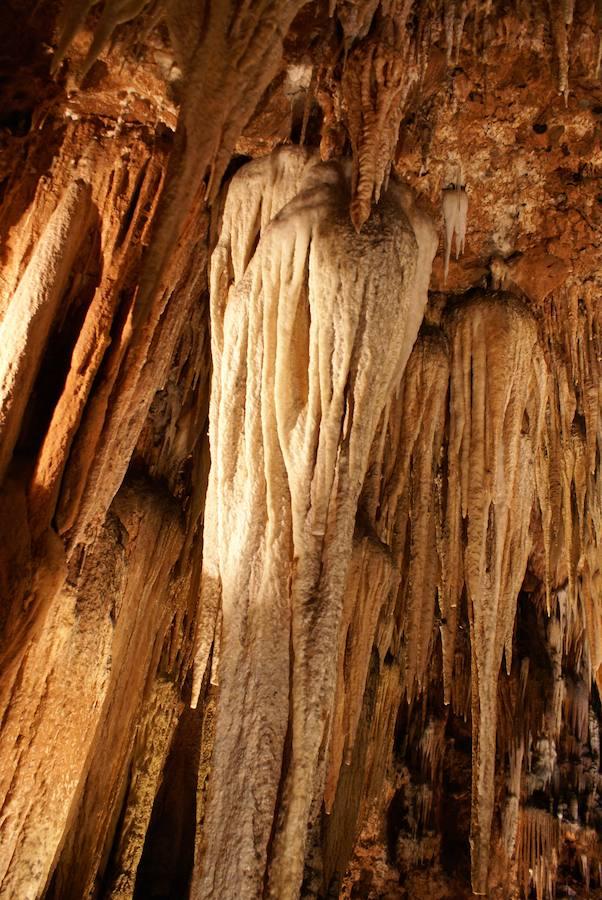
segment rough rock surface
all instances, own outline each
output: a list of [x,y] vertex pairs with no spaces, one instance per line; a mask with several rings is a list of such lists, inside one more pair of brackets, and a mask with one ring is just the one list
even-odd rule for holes
[[13,898],[410,898],[602,896],[600,741],[602,670],[602,185],[601,9],[591,0],[84,0],[6,0],[0,17],[0,897]]

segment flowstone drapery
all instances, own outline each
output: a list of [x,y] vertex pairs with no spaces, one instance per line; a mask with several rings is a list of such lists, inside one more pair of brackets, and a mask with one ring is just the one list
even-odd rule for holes
[[[219,241],[211,265],[213,363],[210,432],[212,460],[205,537],[202,609],[215,611],[221,599],[218,677],[219,702],[200,876],[194,897],[257,897],[266,878],[271,897],[297,897],[303,873],[307,829],[319,808],[331,735],[338,635],[358,502],[377,425],[407,361],[426,304],[428,276],[437,244],[435,228],[413,208],[409,195],[394,187],[386,193],[359,235],[348,218],[349,172],[347,163],[322,163],[304,150],[285,149],[241,169],[228,190]],[[207,660],[203,645],[196,660],[198,683]],[[230,840],[232,818],[237,822],[237,845]]]

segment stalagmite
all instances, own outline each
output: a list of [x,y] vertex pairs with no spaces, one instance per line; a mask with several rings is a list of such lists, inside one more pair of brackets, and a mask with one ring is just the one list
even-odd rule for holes
[[[306,833],[322,789],[332,716],[332,699],[336,670],[336,647],[345,581],[350,563],[355,514],[374,433],[407,353],[407,322],[416,322],[416,305],[425,308],[424,277],[416,271],[420,251],[435,255],[433,229],[413,230],[395,190],[385,195],[358,237],[345,213],[349,190],[345,164],[320,164],[302,151],[286,155],[252,164],[265,181],[257,214],[245,213],[247,177],[243,168],[228,192],[222,234],[212,262],[213,377],[211,427],[213,467],[210,498],[213,527],[207,531],[203,596],[211,606],[217,590],[221,597],[223,618],[218,677],[220,696],[212,778],[223,787],[211,790],[206,814],[207,834],[194,896],[255,897],[267,874],[270,896],[296,898],[302,878]],[[236,814],[240,839],[234,856],[229,850],[230,819]],[[268,857],[268,844],[275,814],[280,822]],[[256,251],[250,256],[254,234],[263,220]],[[281,809],[275,808],[280,785]]]

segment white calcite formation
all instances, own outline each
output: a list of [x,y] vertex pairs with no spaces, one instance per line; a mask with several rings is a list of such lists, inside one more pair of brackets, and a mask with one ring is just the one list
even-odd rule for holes
[[[220,610],[219,705],[200,874],[191,894],[195,897],[257,898],[267,878],[269,895],[284,900],[298,896],[303,872],[307,829],[321,802],[333,714],[338,637],[358,501],[375,432],[414,343],[426,303],[428,279],[437,244],[435,228],[396,186],[384,195],[359,235],[349,221],[349,166],[345,163],[323,163],[303,150],[286,149],[245,166],[231,181],[211,270],[211,308],[213,364],[210,428],[212,464],[206,518],[202,600],[204,619]],[[207,664],[207,639],[200,644],[196,665],[197,687]],[[234,821],[238,839],[231,840]]]
[[443,213],[445,228],[445,278],[447,278],[453,242],[455,237],[456,260],[464,250],[468,209],[468,197],[464,188],[457,186],[446,189],[443,193]]
[[[471,644],[473,766],[471,835],[473,892],[486,895],[494,795],[498,676],[504,655],[508,673],[511,665],[512,641],[517,599],[526,570],[530,547],[529,525],[536,492],[536,460],[542,444],[542,431],[546,399],[546,371],[534,320],[522,305],[503,295],[461,305],[451,316],[452,358],[450,389],[450,420],[446,514],[443,543],[445,550],[440,601],[444,619],[443,660],[444,672],[451,672],[457,606],[463,582],[467,593]],[[461,539],[463,521],[466,525],[466,539]]]

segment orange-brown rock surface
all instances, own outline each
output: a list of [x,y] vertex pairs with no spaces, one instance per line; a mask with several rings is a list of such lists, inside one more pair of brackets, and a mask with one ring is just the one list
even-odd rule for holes
[[602,896],[600,742],[602,669],[602,85],[602,9],[588,0],[6,0],[0,16],[0,897],[15,900],[267,898],[530,898]]

